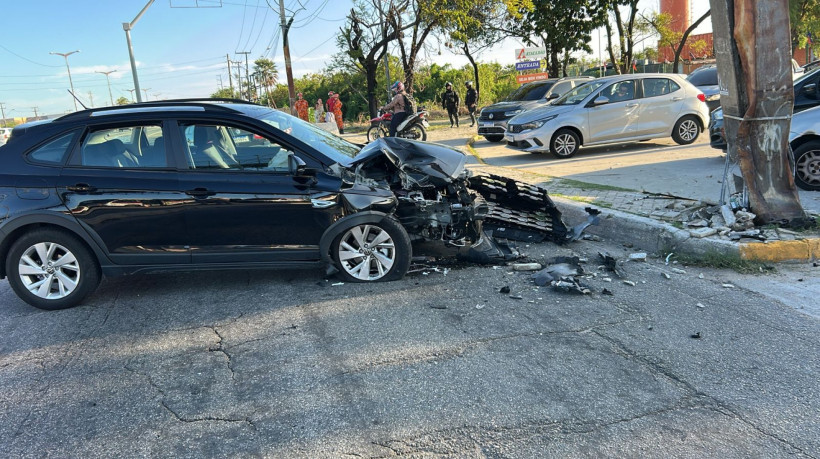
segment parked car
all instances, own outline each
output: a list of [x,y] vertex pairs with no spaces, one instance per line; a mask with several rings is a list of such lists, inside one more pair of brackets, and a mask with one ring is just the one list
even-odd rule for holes
[[[820,105],[820,95],[818,87],[818,83],[820,83],[820,67],[804,74],[794,81],[794,88],[795,96],[793,113],[798,113],[804,110]],[[723,110],[720,106],[719,108],[711,112],[709,123],[710,144],[713,148],[725,150],[727,147],[723,125]]]
[[670,136],[679,144],[693,143],[706,125],[708,114],[703,93],[677,74],[633,74],[608,77],[594,80],[569,92],[550,105],[523,113],[512,118],[508,124],[506,138],[509,146],[517,147],[533,153],[551,152],[557,158],[568,158],[576,154],[580,146],[637,141]]
[[489,106],[482,109],[478,120],[478,134],[484,136],[489,142],[499,142],[503,140],[508,119],[527,110],[537,107],[543,106],[556,99],[568,91],[592,79],[592,77],[566,77],[566,78],[542,80],[524,84],[502,101]]
[[789,142],[793,153],[795,182],[798,187],[807,190],[820,190],[820,106],[796,113],[792,118],[789,138]]
[[[16,126],[8,143],[0,151],[0,278],[7,278],[16,295],[37,308],[50,309],[70,308],[94,291],[102,275],[179,270],[320,267],[336,270],[342,279],[355,282],[386,281],[403,277],[412,257],[411,238],[433,240],[480,252],[489,263],[496,243],[481,230],[495,219],[508,228],[525,227],[530,235],[548,232],[559,239],[570,234],[545,192],[516,182],[473,176],[465,169],[465,153],[442,145],[395,138],[379,139],[365,146],[357,145],[280,111],[253,104],[187,100],[157,102],[84,110],[55,119]],[[511,210],[526,223],[508,222]],[[519,197],[512,188],[524,190],[528,195]]]
[[0,146],[4,145],[7,141],[9,137],[11,134],[12,128],[7,128],[3,127],[5,128],[0,128]]
[[709,65],[700,67],[689,74],[686,79],[693,85],[699,89],[704,94],[707,106],[710,113],[715,109],[720,106],[720,96],[718,80],[718,73],[716,65]]

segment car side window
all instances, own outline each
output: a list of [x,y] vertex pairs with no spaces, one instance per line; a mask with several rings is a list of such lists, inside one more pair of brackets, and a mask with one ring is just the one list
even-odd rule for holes
[[180,131],[185,142],[189,169],[203,170],[256,171],[288,172],[288,157],[291,152],[280,144],[264,136],[242,128],[221,124],[193,122],[180,124]]
[[164,168],[168,166],[167,162],[166,149],[161,127],[158,123],[145,125],[98,129],[89,131],[83,140],[80,155],[80,162],[81,166],[116,168]]
[[54,165],[63,163],[67,154],[74,144],[74,140],[80,131],[76,130],[71,132],[64,134],[49,142],[29,152],[27,156],[30,161]]
[[635,99],[635,80],[626,80],[615,83],[604,89],[602,95],[610,100],[610,102],[619,102]]
[[680,89],[679,85],[673,81],[667,78],[647,78],[643,80],[643,89],[644,97],[655,97],[670,94]]
[[571,89],[571,82],[567,81],[565,82],[558,83],[551,89],[551,94],[554,94],[559,96],[562,95],[567,92]]

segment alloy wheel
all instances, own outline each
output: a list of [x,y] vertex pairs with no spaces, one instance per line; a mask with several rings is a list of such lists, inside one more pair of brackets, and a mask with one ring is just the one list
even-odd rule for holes
[[554,144],[556,153],[560,156],[569,156],[573,154],[577,148],[577,144],[573,136],[569,134],[561,134],[555,138]]
[[356,226],[348,230],[341,238],[338,245],[338,259],[341,266],[350,276],[363,281],[374,281],[380,279],[389,273],[395,262],[397,254],[394,242],[386,230],[375,225],[366,224]]
[[20,279],[24,287],[35,296],[45,299],[62,299],[72,293],[77,287],[80,281],[81,273],[80,265],[75,255],[62,245],[51,242],[41,242],[31,246],[24,251],[18,262],[18,270]]
[[680,138],[685,141],[689,142],[693,140],[697,137],[699,129],[697,123],[693,120],[687,119],[680,124],[678,133]]
[[797,160],[795,166],[795,175],[806,184],[812,186],[820,186],[820,150],[809,150],[802,154]]

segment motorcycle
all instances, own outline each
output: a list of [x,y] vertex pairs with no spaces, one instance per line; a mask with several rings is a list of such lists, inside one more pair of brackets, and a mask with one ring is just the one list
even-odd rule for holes
[[[396,136],[397,137],[415,140],[427,141],[427,134],[426,130],[430,127],[427,118],[429,115],[426,109],[422,107],[414,114],[409,116],[398,126]],[[368,130],[367,135],[368,143],[379,138],[389,136],[389,128],[393,113],[385,112],[379,110],[379,116],[370,120],[371,126]]]

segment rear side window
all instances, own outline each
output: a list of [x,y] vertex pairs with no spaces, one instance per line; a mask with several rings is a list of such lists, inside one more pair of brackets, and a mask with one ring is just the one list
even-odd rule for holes
[[680,89],[680,86],[672,80],[665,78],[647,78],[643,80],[643,87],[644,97],[655,97],[670,94]]
[[81,151],[80,164],[84,166],[116,168],[167,168],[167,158],[165,144],[161,126],[152,124],[143,125],[101,129],[89,132],[84,139]]
[[80,130],[76,130],[62,135],[51,141],[35,149],[28,153],[27,158],[32,162],[56,165],[62,164],[74,143],[74,141]]

